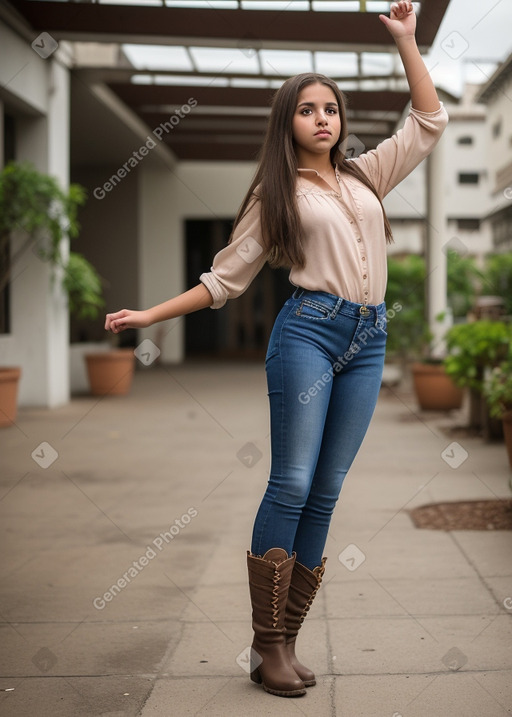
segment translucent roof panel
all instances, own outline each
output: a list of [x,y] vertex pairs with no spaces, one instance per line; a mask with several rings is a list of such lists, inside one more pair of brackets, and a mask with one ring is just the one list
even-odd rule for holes
[[127,5],[134,6],[132,5],[145,6],[161,6],[162,4],[160,0],[97,0],[100,4],[121,5]]
[[362,71],[363,75],[383,75],[387,76],[392,74],[394,65],[394,56],[389,53],[361,53],[362,61]]
[[125,44],[122,46],[124,52],[136,69],[159,70],[191,71],[194,69],[188,53],[183,46],[173,46]]
[[271,50],[260,50],[259,53],[261,60],[262,70],[265,75],[282,75],[289,76],[305,72],[313,72],[312,57],[311,52],[307,51]]
[[217,9],[237,9],[238,5],[237,0],[208,0],[208,3],[203,0],[165,0],[165,6],[170,7]]
[[217,77],[213,76],[209,77],[197,76],[180,76],[154,75],[154,84],[161,85],[171,85],[175,86],[179,85],[188,86],[193,86],[225,87],[229,86],[229,82],[228,78]]
[[343,0],[339,1],[333,0],[332,2],[328,0],[314,0],[312,4],[313,10],[318,11],[347,12],[359,12],[360,8],[360,4],[359,0]]
[[210,72],[217,72],[228,71],[231,73],[253,73],[257,74],[259,71],[258,58],[256,53],[245,52],[237,47],[228,48],[194,47],[190,47],[190,52],[196,65],[197,71]]
[[305,11],[309,10],[309,4],[308,0],[246,0],[242,0],[241,4],[242,10],[263,10],[286,11]]
[[269,81],[265,79],[257,79],[259,78],[251,79],[240,79],[232,78],[230,82],[230,87],[259,88],[265,88],[269,86]]
[[[380,0],[367,0],[366,7],[367,12],[389,13],[391,3]],[[415,3],[412,3],[416,6],[420,5],[419,1]],[[416,11],[418,8],[416,7]]]
[[325,75],[338,77],[343,76],[356,76],[358,72],[357,58],[357,54],[349,52],[345,53],[333,52],[315,52],[316,64],[316,71]]

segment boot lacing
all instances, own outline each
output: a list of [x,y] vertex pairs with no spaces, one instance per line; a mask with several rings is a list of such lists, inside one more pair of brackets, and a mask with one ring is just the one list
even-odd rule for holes
[[318,571],[317,576],[317,582],[316,586],[314,590],[311,594],[304,608],[303,612],[300,617],[300,626],[304,621],[306,616],[312,604],[321,585],[323,576],[325,571],[325,564],[326,558],[322,558],[322,563]]

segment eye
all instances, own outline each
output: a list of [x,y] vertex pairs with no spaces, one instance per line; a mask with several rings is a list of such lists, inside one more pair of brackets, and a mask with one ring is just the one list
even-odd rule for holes
[[301,110],[300,114],[304,114],[306,112],[311,112],[311,109],[309,108],[303,108],[305,109]]
[[333,114],[337,114],[337,109],[332,107],[328,108],[327,109],[328,112],[332,112]]

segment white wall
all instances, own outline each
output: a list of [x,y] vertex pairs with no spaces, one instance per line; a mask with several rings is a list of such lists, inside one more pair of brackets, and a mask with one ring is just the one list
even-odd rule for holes
[[[50,267],[29,250],[15,267],[11,284],[12,325],[11,334],[0,336],[0,364],[21,366],[22,374],[19,389],[19,405],[37,405],[51,407],[66,403],[69,399],[68,336],[68,315],[66,298],[58,279],[52,283]],[[2,46],[2,62],[0,66],[0,85],[4,86],[3,99],[6,110],[17,116],[16,159],[31,161],[39,170],[56,177],[63,189],[68,186],[69,149],[69,74],[67,69],[58,63],[53,55],[43,60],[29,44],[0,23],[0,42]],[[16,237],[12,247],[14,252],[23,238]],[[65,244],[62,251],[68,251]]]
[[[509,77],[489,101],[487,107],[488,112],[487,131],[487,148],[490,171],[490,196],[497,199],[504,189],[512,183],[512,115],[510,103],[510,98],[512,94],[512,77]],[[493,136],[492,129],[499,121],[501,125],[501,130],[498,136]],[[499,182],[498,173],[508,168],[503,178]]]

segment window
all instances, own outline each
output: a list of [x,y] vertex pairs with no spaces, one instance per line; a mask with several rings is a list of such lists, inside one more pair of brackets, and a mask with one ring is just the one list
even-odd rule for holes
[[473,143],[473,137],[468,135],[466,135],[458,138],[457,143],[460,145],[472,145]]
[[477,185],[479,182],[479,173],[459,172],[458,176],[458,180],[459,184],[472,184]]
[[461,219],[457,219],[457,229],[462,230],[475,231],[480,229],[480,219],[476,218],[465,218]]

